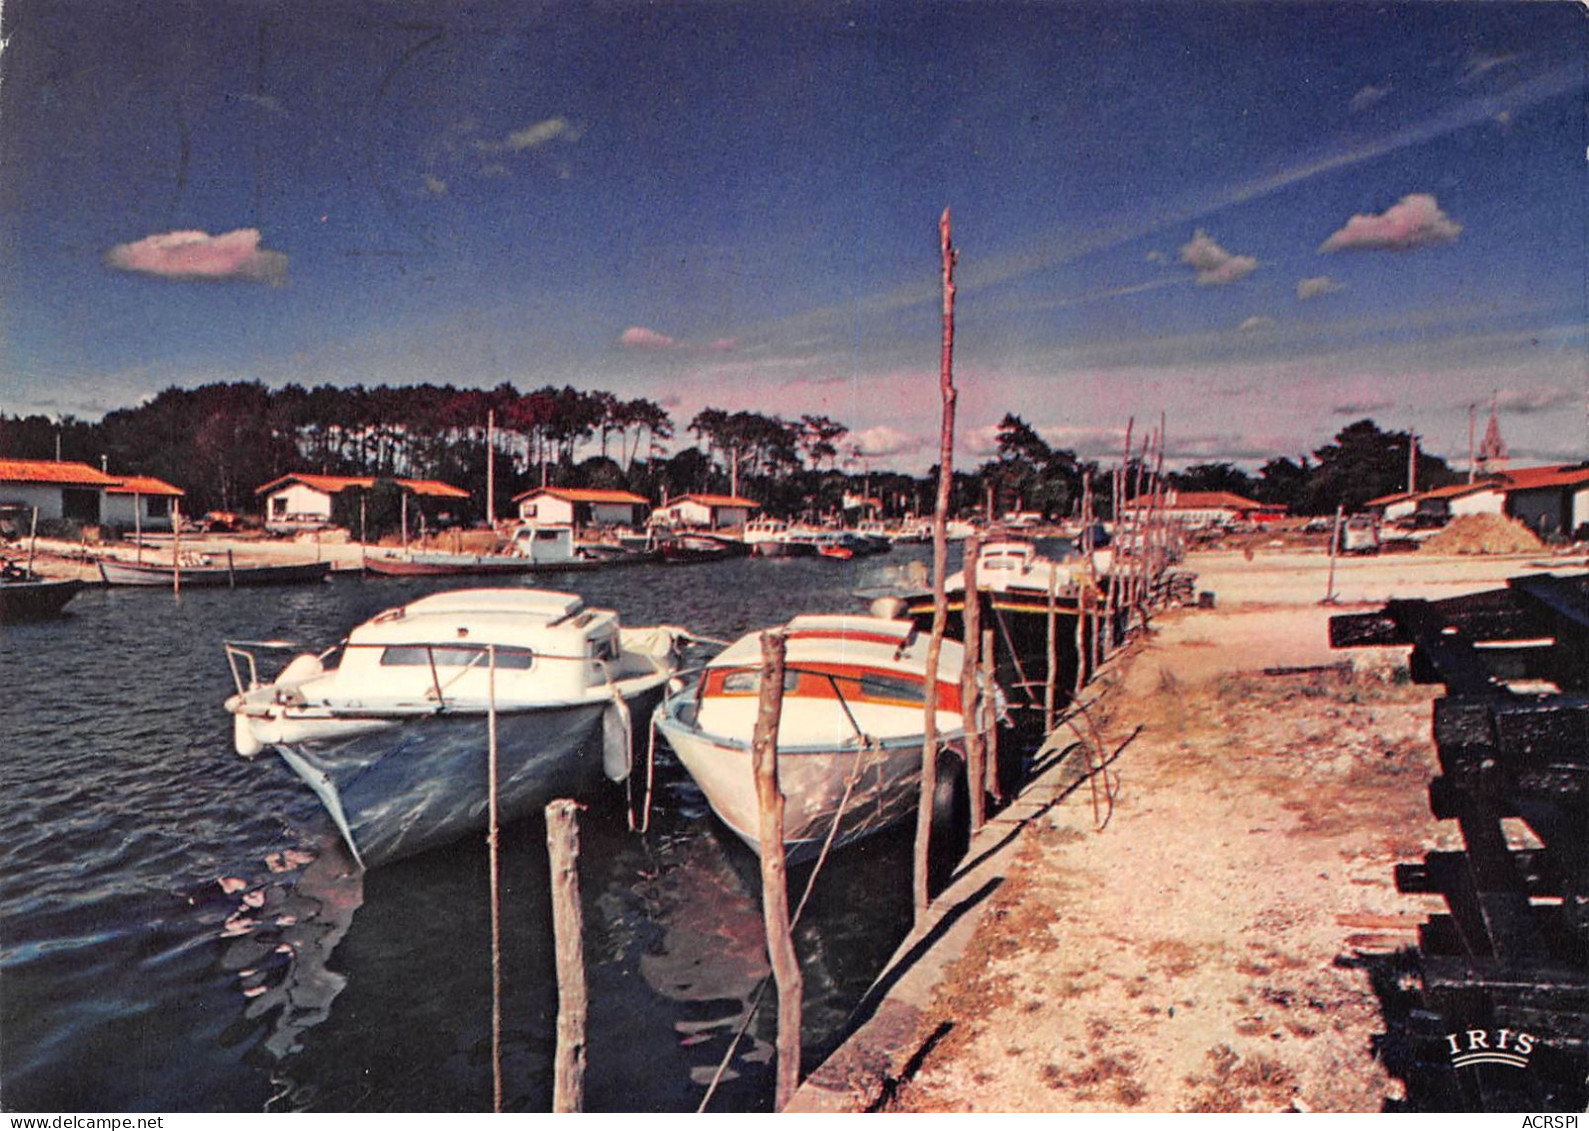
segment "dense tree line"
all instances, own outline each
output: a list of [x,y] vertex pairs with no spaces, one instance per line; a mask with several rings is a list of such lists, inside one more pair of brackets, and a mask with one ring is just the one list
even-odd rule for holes
[[[507,382],[492,389],[461,389],[448,385],[267,388],[252,381],[168,389],[141,406],[109,412],[100,422],[0,414],[0,456],[78,460],[121,474],[151,474],[185,489],[187,512],[257,510],[256,488],[288,472],[441,479],[473,491],[475,518],[485,515],[488,418],[495,425],[497,514],[507,515],[514,495],[542,484],[631,490],[655,503],[684,493],[736,491],[761,503],[767,514],[808,517],[837,514],[847,499],[874,498],[888,516],[930,512],[938,469],[920,477],[865,468],[844,424],[812,413],[793,421],[757,413],[703,409],[684,428],[697,442],[669,455],[677,430],[668,412],[653,401],[550,385],[524,394]],[[1404,488],[1409,437],[1362,420],[1349,426],[1310,456],[1273,459],[1252,475],[1229,463],[1202,463],[1168,476],[1182,490],[1222,490],[1287,506],[1296,514],[1321,514]],[[1020,417],[1010,413],[1000,422],[996,455],[973,471],[956,471],[951,496],[954,511],[967,515],[992,503],[996,514],[1021,509],[1058,519],[1078,514],[1085,481],[1091,483],[1097,514],[1109,513],[1113,478],[1106,468],[1050,445]],[[1443,460],[1419,453],[1418,484],[1431,488],[1456,479]],[[1128,468],[1128,494],[1140,471],[1134,458]]]

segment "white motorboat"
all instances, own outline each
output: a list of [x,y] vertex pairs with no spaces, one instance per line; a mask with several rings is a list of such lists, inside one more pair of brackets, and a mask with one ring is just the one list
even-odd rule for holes
[[[925,723],[927,636],[905,621],[858,615],[807,615],[787,623],[783,709],[777,739],[779,780],[785,798],[785,849],[791,863],[814,857],[832,832],[835,847],[868,835],[915,814],[921,777]],[[725,825],[758,852],[759,811],[752,770],[751,745],[759,703],[761,632],[747,634],[713,659],[692,683],[669,694],[655,715],[656,725]],[[960,682],[964,651],[959,642],[943,641],[934,695],[938,741],[947,757],[964,758]]]
[[681,629],[624,629],[613,611],[586,608],[579,596],[531,589],[471,589],[439,593],[384,612],[352,630],[345,641],[320,656],[299,655],[270,682],[261,682],[254,644],[228,643],[227,653],[238,691],[225,705],[234,716],[236,748],[246,757],[271,748],[315,791],[360,864],[368,866],[413,854],[485,825],[488,803],[488,717],[494,712],[498,742],[498,810],[503,822],[527,813],[557,797],[580,796],[604,776],[623,781],[632,763],[630,712],[647,718],[677,666]]

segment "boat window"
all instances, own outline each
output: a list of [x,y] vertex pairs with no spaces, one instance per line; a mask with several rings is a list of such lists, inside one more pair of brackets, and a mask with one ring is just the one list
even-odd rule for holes
[[[759,671],[751,670],[740,670],[727,673],[723,678],[722,689],[723,694],[759,694]],[[798,683],[800,673],[796,670],[786,669],[784,676],[784,689],[786,693],[795,690]]]
[[614,635],[591,640],[591,655],[593,659],[603,662],[613,662],[619,659],[620,652],[617,639]]
[[[381,666],[430,666],[433,657],[436,667],[459,667],[473,664],[485,669],[490,663],[485,648],[478,645],[459,646],[455,645],[399,645],[386,647],[383,651],[380,662]],[[498,646],[496,650],[496,666],[500,669],[524,670],[532,667],[533,653],[530,649]]]
[[870,674],[862,676],[859,682],[862,696],[867,699],[914,703],[919,704],[924,702],[923,683],[909,679]]

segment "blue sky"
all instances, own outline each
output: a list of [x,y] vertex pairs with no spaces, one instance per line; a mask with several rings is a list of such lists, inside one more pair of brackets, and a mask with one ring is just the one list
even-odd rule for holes
[[838,418],[875,465],[922,471],[937,454],[938,216],[948,206],[958,251],[959,462],[978,463],[1002,414],[1016,411],[1051,442],[1098,458],[1116,453],[1126,421],[1167,421],[1172,463],[1299,456],[1361,416],[1418,433],[1435,453],[1466,461],[1469,404],[1496,405],[1512,454],[1532,463],[1589,456],[1585,93],[1589,22],[1580,3],[862,3],[346,4],[5,0],[0,23],[0,410],[93,418],[172,386],[238,379],[303,383],[569,384],[658,400],[682,429],[701,407]]

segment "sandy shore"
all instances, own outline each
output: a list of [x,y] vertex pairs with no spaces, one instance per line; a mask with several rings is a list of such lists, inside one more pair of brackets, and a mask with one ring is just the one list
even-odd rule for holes
[[[1338,562],[1334,605],[1325,606],[1329,560],[1321,552],[1195,554],[1188,562],[1216,607],[1171,612],[1096,685],[1099,750],[1118,753],[1105,778],[1080,783],[1083,753],[1071,731],[1051,743],[1047,768],[974,844],[970,866],[937,907],[927,940],[909,939],[856,1037],[811,1076],[796,1105],[806,1110],[1079,1111],[1383,1110],[1403,1095],[1373,1051],[1386,1026],[1366,968],[1372,958],[1416,943],[1416,927],[1439,901],[1395,892],[1392,866],[1459,843],[1459,834],[1430,817],[1425,789],[1438,767],[1428,729],[1435,690],[1406,681],[1404,648],[1332,653],[1326,636],[1328,616],[1402,597],[1443,597],[1492,588],[1521,573],[1582,570],[1582,558],[1385,556]],[[1344,662],[1345,669],[1274,673]]]

